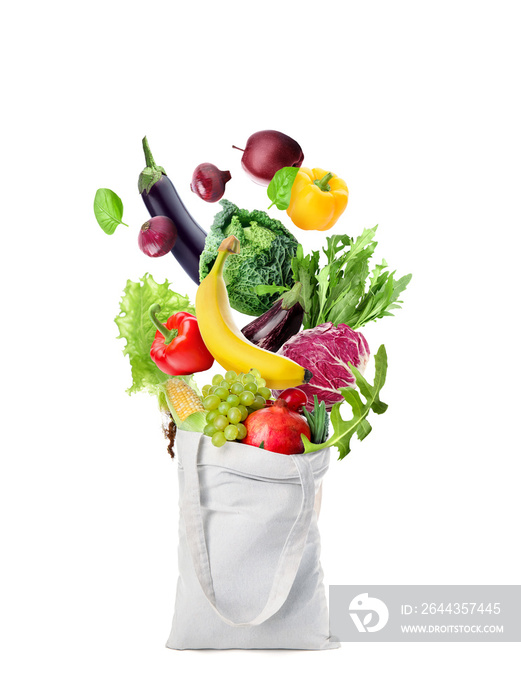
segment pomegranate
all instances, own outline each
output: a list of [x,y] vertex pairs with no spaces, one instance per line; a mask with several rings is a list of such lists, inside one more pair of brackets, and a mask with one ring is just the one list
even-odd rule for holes
[[263,448],[268,451],[284,454],[298,454],[304,452],[304,447],[301,437],[302,433],[310,440],[310,430],[306,419],[296,412],[289,409],[287,402],[279,397],[270,407],[257,410],[250,414],[244,422],[247,432],[246,437],[240,442],[250,445]]

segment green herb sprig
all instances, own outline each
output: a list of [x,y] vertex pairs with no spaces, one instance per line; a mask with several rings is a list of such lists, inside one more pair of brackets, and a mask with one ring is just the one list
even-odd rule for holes
[[314,408],[310,413],[304,407],[303,414],[307,421],[310,429],[311,438],[311,442],[315,444],[319,444],[323,443],[327,440],[329,431],[329,419],[324,401],[318,402],[318,398],[315,394],[314,399]]
[[[392,311],[399,308],[402,302],[399,297],[406,288],[412,277],[411,273],[395,280],[395,272],[388,272],[386,260],[375,266],[370,274],[369,263],[378,243],[374,239],[377,227],[366,229],[355,240],[346,235],[334,235],[326,239],[327,243],[323,251],[326,256],[326,265],[320,267],[320,251],[315,251],[305,256],[300,243],[291,264],[294,282],[302,282],[302,295],[305,312],[303,324],[305,330],[327,322],[337,325],[343,323],[355,330],[379,318],[393,315]],[[275,293],[275,289],[269,286],[264,286],[256,292],[262,294]],[[277,286],[276,293],[280,293],[282,288]]]

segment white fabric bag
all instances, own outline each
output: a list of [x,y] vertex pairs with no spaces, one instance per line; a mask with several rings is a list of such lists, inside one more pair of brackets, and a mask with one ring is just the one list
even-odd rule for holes
[[230,443],[216,449],[208,437],[196,432],[178,431],[176,438],[180,492],[179,574],[173,623],[167,646],[172,649],[274,649],[327,649],[339,647],[339,642],[330,637],[328,612],[319,557],[320,542],[314,505],[315,497],[329,464],[329,449],[305,455],[281,455],[238,443]]

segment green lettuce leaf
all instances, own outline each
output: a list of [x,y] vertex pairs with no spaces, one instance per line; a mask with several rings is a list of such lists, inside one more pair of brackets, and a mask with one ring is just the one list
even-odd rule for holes
[[123,353],[129,356],[133,383],[127,390],[129,394],[147,389],[151,393],[157,393],[157,386],[167,380],[168,376],[159,369],[150,357],[150,349],[155,336],[156,330],[149,317],[148,310],[153,303],[158,303],[161,307],[161,317],[163,321],[175,313],[183,311],[195,314],[195,309],[190,303],[189,298],[172,291],[167,280],[161,284],[156,283],[151,275],[146,273],[138,283],[128,280],[120,304],[120,312],[115,319],[119,332],[118,338],[127,340]]
[[334,432],[332,436],[325,442],[320,444],[311,443],[303,434],[302,438],[306,453],[317,451],[329,447],[336,447],[339,452],[339,459],[343,459],[350,451],[350,440],[356,434],[360,441],[366,438],[372,429],[367,419],[368,413],[372,411],[377,414],[383,414],[389,406],[380,400],[379,393],[385,382],[387,370],[387,355],[384,345],[381,345],[375,356],[375,377],[373,386],[368,382],[352,364],[348,363],[351,371],[354,375],[356,380],[356,386],[341,388],[340,392],[351,407],[353,414],[351,420],[344,420],[340,414],[340,408],[344,401],[340,401],[333,406],[330,417]]

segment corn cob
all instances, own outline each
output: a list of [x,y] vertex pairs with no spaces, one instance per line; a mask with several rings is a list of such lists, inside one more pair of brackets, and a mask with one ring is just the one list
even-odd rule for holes
[[198,395],[185,381],[177,377],[172,377],[164,383],[168,402],[177,415],[180,421],[184,421],[187,417],[196,412],[204,410],[201,398]]

